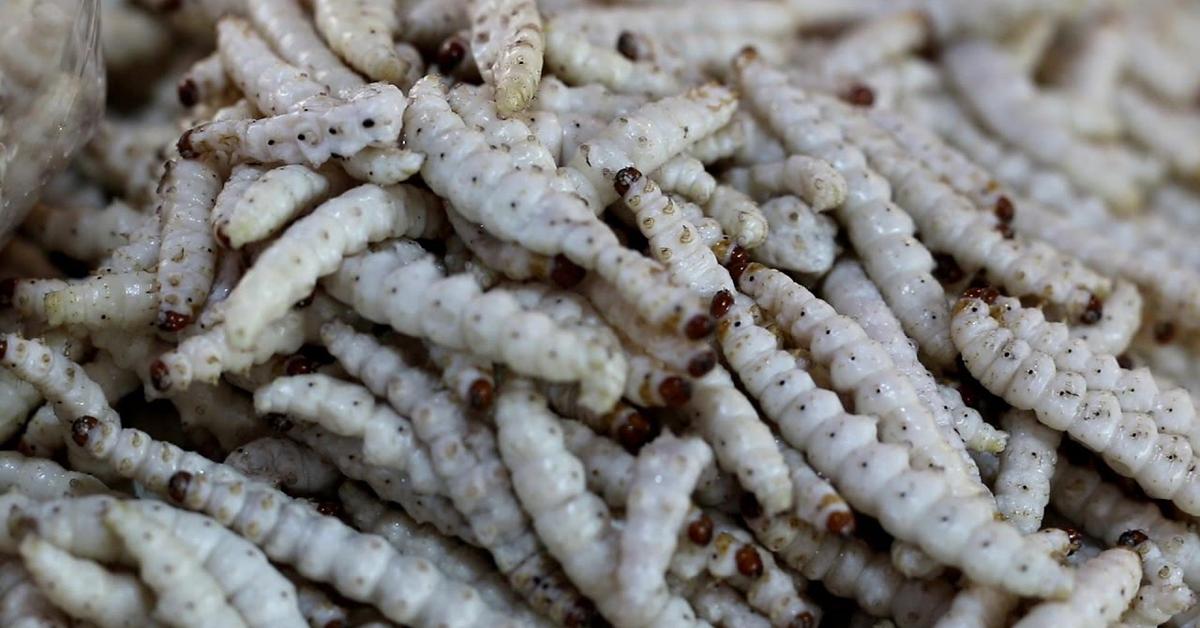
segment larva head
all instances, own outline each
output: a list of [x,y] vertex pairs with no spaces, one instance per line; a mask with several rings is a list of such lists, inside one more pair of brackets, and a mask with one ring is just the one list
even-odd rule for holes
[[738,571],[743,575],[752,578],[756,578],[762,575],[763,571],[763,564],[761,558],[755,548],[750,545],[743,545],[735,552],[735,561]]
[[716,366],[717,360],[715,352],[706,349],[697,354],[690,359],[687,366],[688,374],[697,379],[710,371]]
[[1063,528],[1067,535],[1069,543],[1068,551],[1068,555],[1074,554],[1082,545],[1083,539],[1083,535],[1078,529],[1067,527],[1069,528]]
[[[697,314],[689,319],[685,325],[684,329],[686,337],[692,340],[700,340],[707,337],[713,333],[715,325],[712,317],[706,314]],[[704,369],[705,372],[710,369]]]
[[867,107],[871,107],[875,101],[875,95],[873,90],[867,85],[860,83],[854,83],[851,87],[844,92],[841,97],[846,102],[854,106]]
[[632,61],[637,61],[640,56],[640,52],[642,48],[639,41],[638,35],[630,31],[622,31],[617,38],[616,48],[619,53],[626,58]]
[[170,389],[172,384],[170,377],[170,370],[167,364],[161,359],[156,359],[151,364],[149,368],[149,374],[153,387],[160,392],[164,392]]
[[734,304],[734,296],[727,290],[719,290],[712,298],[710,306],[710,314],[715,318],[720,318],[727,314]]
[[181,331],[189,325],[192,321],[190,316],[179,312],[168,311],[159,313],[157,324],[158,328],[164,332],[173,333]]
[[1080,315],[1080,322],[1089,325],[1097,323],[1102,319],[1104,303],[1099,297],[1094,294],[1092,294],[1084,310]]
[[169,478],[167,485],[167,494],[170,499],[177,503],[183,503],[186,498],[193,479],[192,473],[184,471],[178,471]]
[[665,378],[659,383],[658,392],[667,407],[681,407],[689,401],[691,396],[691,385],[688,381],[681,377],[675,376],[670,376]]
[[841,536],[848,536],[852,534],[856,527],[854,516],[852,512],[839,510],[828,515],[825,525],[828,532]]
[[99,420],[94,417],[84,415],[72,422],[71,427],[71,437],[73,442],[80,447],[86,447],[90,439],[91,433],[100,426]]
[[289,376],[301,375],[315,373],[321,365],[318,362],[302,354],[295,354],[286,359],[284,368],[285,373]]
[[741,276],[752,266],[748,251],[741,246],[737,246],[731,252],[728,260],[725,265],[729,272],[731,277],[735,282],[739,281]]
[[467,52],[467,45],[463,38],[457,35],[448,38],[440,45],[436,55],[435,62],[441,72],[445,73],[451,71],[460,65],[466,56]]
[[998,220],[1006,224],[1011,223],[1015,216],[1015,206],[1007,196],[1002,195],[995,201],[994,212]]
[[558,286],[565,289],[571,288],[579,284],[583,279],[586,273],[584,269],[567,258],[563,254],[558,254],[553,258],[549,278]]
[[8,278],[0,281],[0,307],[9,307],[12,305],[18,282],[17,278]]
[[185,107],[189,108],[195,106],[199,101],[199,90],[194,80],[189,77],[181,80],[177,86],[177,93],[180,103]]
[[690,523],[687,528],[687,535],[690,541],[700,546],[707,546],[711,541],[713,537],[713,522],[706,514],[700,514],[702,515]]
[[197,127],[183,133],[177,143],[177,149],[182,158],[189,159],[193,159],[199,157],[199,153],[193,145],[191,137],[196,128],[201,128]]
[[759,54],[753,46],[745,46],[736,56],[733,61],[735,68],[740,69],[759,60]]
[[618,171],[614,177],[613,182],[614,189],[620,196],[625,197],[633,186],[644,176],[637,168],[630,166]]
[[658,430],[654,422],[638,412],[632,412],[625,416],[624,420],[617,429],[616,438],[625,450],[634,455],[656,435]]
[[483,411],[488,409],[492,405],[494,398],[494,386],[492,382],[485,378],[476,378],[469,386],[467,392],[467,401],[470,408],[476,411]]
[[1141,530],[1133,529],[1122,533],[1118,539],[1116,545],[1130,548],[1134,548],[1145,542],[1149,539],[1148,535]]

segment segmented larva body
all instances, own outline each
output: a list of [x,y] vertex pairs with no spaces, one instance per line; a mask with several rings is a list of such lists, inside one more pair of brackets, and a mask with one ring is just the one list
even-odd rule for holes
[[1186,512],[1200,511],[1200,481],[1189,440],[1198,440],[1194,423],[1195,410],[1188,395],[1182,389],[1160,394],[1147,370],[1129,371],[1120,368],[1112,356],[1092,355],[1081,340],[1065,341],[1066,326],[1046,322],[1031,309],[1022,308],[1015,299],[998,299],[995,319],[987,302],[970,296],[958,302],[952,330],[968,370],[991,392],[1000,396],[1016,408],[1033,411],[1044,425],[1064,432],[1101,456],[1118,472],[1135,479],[1152,498],[1169,499]]
[[43,303],[47,324],[53,327],[74,325],[89,329],[104,327],[113,327],[144,331],[157,321],[160,298],[158,279],[154,273],[145,270],[95,276],[84,280],[72,282],[62,289],[46,294]]
[[408,62],[398,54],[392,40],[398,29],[398,17],[395,5],[387,0],[321,0],[314,3],[313,10],[316,27],[332,49],[351,66],[372,80],[400,84],[404,82],[408,69]]
[[217,25],[217,43],[225,71],[241,93],[247,97],[256,109],[268,115],[280,115],[291,111],[300,104],[316,97],[328,95],[328,88],[310,78],[308,74],[280,59],[248,22],[238,17],[225,17]]
[[1169,164],[1177,172],[1184,177],[1193,176],[1200,170],[1200,151],[1188,138],[1200,133],[1200,119],[1190,111],[1161,103],[1133,87],[1121,87],[1115,96],[1116,108],[1129,134]]
[[757,204],[750,197],[733,187],[718,184],[703,206],[704,213],[717,221],[728,236],[732,238],[741,246],[752,249],[762,244],[768,236],[768,222]]
[[246,627],[244,619],[229,603],[216,581],[204,568],[203,564],[164,526],[141,515],[138,511],[114,501],[104,516],[104,523],[123,543],[125,549],[139,565],[141,578],[155,593],[153,614],[154,618],[190,628],[204,626],[211,622],[232,627]]
[[109,406],[102,389],[72,359],[37,339],[24,339],[14,334],[6,334],[0,341],[0,363],[22,379],[31,384],[54,408],[56,413],[65,422],[87,415],[114,425],[119,425],[119,418],[114,410]]
[[829,481],[817,473],[808,463],[802,454],[792,448],[783,448],[783,455],[789,469],[794,492],[793,511],[800,519],[820,530],[824,530],[837,534],[845,534],[854,528],[854,516],[850,507]]
[[847,193],[847,184],[842,175],[824,160],[804,155],[792,155],[783,161],[763,163],[732,169],[724,176],[733,185],[761,202],[782,194],[790,194],[800,197],[815,211],[825,211],[843,203]]
[[1144,534],[1137,533],[1142,535],[1132,540],[1142,540],[1133,548],[1139,556],[1142,564],[1142,584],[1134,598],[1131,606],[1121,618],[1122,625],[1142,627],[1159,626],[1193,605],[1196,599],[1195,593],[1184,583],[1181,569],[1164,555],[1156,543],[1146,538]]
[[[549,173],[532,170],[515,171],[507,154],[489,148],[481,133],[469,129],[449,108],[443,87],[436,78],[426,78],[412,88],[413,102],[406,113],[407,140],[410,147],[430,154],[422,170],[423,178],[436,191],[445,195],[464,218],[479,222],[497,237],[510,239],[539,254],[550,255],[561,254],[585,269],[593,270],[619,287],[622,298],[652,325],[682,330],[699,339],[711,331],[710,319],[694,295],[667,280],[661,267],[637,253],[620,246],[613,231],[595,219],[581,200],[553,191]],[[536,229],[526,228],[531,224],[541,225]]]
[[908,579],[895,570],[886,554],[873,553],[862,541],[825,533],[791,517],[777,516],[751,519],[746,523],[766,549],[788,566],[810,580],[820,580],[831,593],[856,600],[863,609],[877,616],[891,617],[902,627],[930,626],[950,604],[953,590],[947,583],[936,580],[925,581]]
[[553,258],[539,254],[513,243],[500,240],[490,235],[481,225],[473,224],[451,209],[446,214],[454,230],[474,256],[486,266],[513,280],[522,281],[528,279],[550,280],[564,287],[568,287],[578,282],[583,276],[583,270],[561,256]]
[[530,107],[536,111],[589,115],[609,119],[632,111],[646,103],[647,98],[643,95],[614,93],[597,84],[569,86],[556,77],[547,76],[540,81],[537,94]]
[[67,288],[71,285],[67,280],[52,278],[44,279],[15,279],[5,280],[4,289],[9,292],[11,302],[14,309],[23,317],[27,319],[46,321],[45,298],[50,293]]
[[157,263],[160,251],[162,214],[159,210],[144,216],[142,222],[130,235],[127,243],[115,249],[99,263],[96,274],[109,274],[152,269]]
[[1104,301],[1103,312],[1099,321],[1093,324],[1080,323],[1069,327],[1070,337],[1083,340],[1093,352],[1101,354],[1118,355],[1125,352],[1142,323],[1142,298],[1135,285],[1125,281],[1115,281],[1113,290]]
[[1001,418],[1001,424],[1009,435],[1006,448],[1000,454],[1000,469],[993,486],[998,511],[1024,534],[1031,534],[1040,528],[1045,508],[1050,498],[1050,485],[1057,459],[1057,449],[1062,434],[1040,424],[1032,414],[1026,411],[1010,410]]
[[861,75],[892,58],[902,56],[924,45],[931,36],[932,25],[926,16],[914,11],[898,11],[898,12],[869,19],[854,27],[835,41],[817,63],[817,70],[828,77],[853,77]]
[[206,160],[176,160],[169,163],[161,185],[163,216],[160,254],[157,270],[159,288],[158,325],[166,331],[178,331],[191,322],[203,305],[214,277],[216,261],[216,243],[208,224],[208,216],[221,189],[222,181],[213,165]]
[[691,385],[685,371],[677,371],[668,367],[660,360],[637,350],[627,348],[628,371],[624,396],[638,406],[647,407],[680,407],[687,403],[691,395]]
[[181,137],[178,146],[182,156],[189,159],[206,154],[235,163],[248,161],[263,162],[305,163],[316,168],[335,155],[351,155],[369,146],[386,146],[396,143],[400,134],[403,114],[407,101],[400,89],[385,83],[373,83],[352,91],[344,101],[331,98],[321,98],[307,101],[291,112],[257,120],[235,120],[210,122],[191,129]]
[[392,146],[367,147],[349,156],[342,156],[340,163],[342,167],[352,178],[382,186],[394,185],[407,180],[420,171],[425,159],[424,154]]
[[48,250],[63,253],[70,257],[81,261],[92,262],[101,258],[128,242],[129,236],[144,221],[144,214],[119,201],[114,201],[103,209],[98,210],[92,207],[60,208],[39,204],[35,206],[22,226],[22,231],[32,240]]
[[442,43],[450,36],[469,27],[468,8],[469,0],[417,0],[401,8],[401,26],[400,39],[412,42],[416,45],[425,48],[435,48]]
[[688,586],[672,584],[673,588],[681,590],[695,609],[699,617],[714,625],[727,626],[737,626],[741,628],[768,628],[772,625],[765,617],[751,608],[742,594],[729,586],[709,578],[699,578]]
[[297,0],[263,0],[246,3],[246,15],[284,60],[303,70],[309,71],[315,81],[326,86],[336,95],[343,97],[363,86],[363,79],[344,64],[326,45],[316,31],[307,13]]
[[561,421],[565,445],[572,455],[578,459],[585,469],[588,488],[599,496],[611,507],[616,509],[624,508],[627,500],[634,475],[634,466],[637,459],[614,441],[599,435],[577,421]]
[[347,187],[345,178],[333,169],[314,170],[304,166],[292,164],[267,171],[248,186],[221,223],[214,222],[214,233],[223,244],[236,249],[270,236],[293,218],[306,212],[309,208],[331,196],[340,193]]
[[27,457],[16,452],[3,452],[0,456],[0,491],[5,492],[14,490],[33,499],[41,501],[95,494],[108,493],[108,487],[91,475],[68,470],[48,459]]
[[1137,554],[1123,547],[1105,551],[1080,567],[1076,575],[1075,589],[1065,600],[1044,602],[1036,606],[1014,626],[1022,628],[1032,628],[1036,626],[1058,626],[1079,627],[1105,625],[1118,619],[1128,606],[1138,590],[1138,584],[1141,579],[1141,562]]
[[619,94],[646,94],[654,96],[662,96],[679,93],[681,85],[680,79],[662,68],[648,61],[632,61],[622,55],[613,46],[599,46],[591,43],[569,24],[561,23],[559,18],[552,18],[544,25],[545,45],[544,62],[546,67],[565,82],[576,85],[599,84]]
[[432,454],[417,442],[411,423],[386,404],[380,404],[366,388],[321,374],[309,374],[280,378],[255,392],[255,410],[261,414],[282,413],[305,422],[315,423],[336,434],[362,439],[364,463],[392,468],[406,473],[414,488],[420,492],[438,494],[445,490],[431,463]]
[[18,548],[21,559],[33,579],[53,604],[78,620],[91,622],[102,628],[122,628],[136,626],[160,626],[151,616],[155,600],[153,594],[135,577],[128,574],[112,572],[94,561],[78,558],[46,541],[28,534]]
[[542,23],[536,2],[532,0],[475,0],[470,2],[468,10],[472,26],[472,53],[482,76],[487,83],[495,87],[497,108],[501,115],[507,117],[523,110],[536,95],[542,70],[545,45]]
[[808,154],[827,160],[847,182],[847,198],[837,212],[872,279],[880,286],[907,333],[918,341],[924,354],[937,366],[946,366],[953,362],[956,355],[948,330],[949,313],[943,288],[931,275],[933,262],[929,253],[915,238],[912,220],[891,202],[891,189],[886,179],[867,167],[862,150],[847,143],[840,129],[830,121],[826,121],[812,99],[800,89],[788,85],[786,76],[767,65],[752,54],[742,54],[737,61],[738,82],[750,105],[784,141],[790,152]]
[[704,203],[709,199],[716,187],[716,181],[706,170],[703,162],[687,154],[681,154],[673,157],[652,173],[651,176],[665,192],[678,194],[696,203]]
[[304,495],[326,493],[340,481],[340,475],[334,467],[317,456],[308,448],[292,440],[276,437],[263,437],[240,446],[232,451],[223,462],[252,479],[265,482],[293,494]]
[[344,257],[360,252],[371,242],[402,236],[420,237],[442,219],[442,202],[430,193],[405,185],[382,188],[368,184],[353,189],[322,204],[308,216],[293,224],[261,254],[225,302],[225,317],[231,347],[247,349],[267,326],[285,314],[289,308],[312,292],[319,277],[335,272]]
[[1128,498],[1119,487],[1105,481],[1092,469],[1074,465],[1061,459],[1057,466],[1052,487],[1052,504],[1055,510],[1081,527],[1089,534],[1109,544],[1115,544],[1126,531],[1137,529],[1148,535],[1170,561],[1180,567],[1189,586],[1196,587],[1200,582],[1200,537],[1185,524],[1166,518],[1155,504]]
[[28,571],[16,557],[5,557],[0,560],[0,621],[15,628],[68,628],[71,624],[69,619],[48,599],[44,596]]
[[833,265],[837,248],[835,238],[837,234],[837,224],[830,216],[816,212],[802,200],[794,196],[779,196],[760,205],[761,214],[769,225],[764,242],[750,251],[752,259],[777,268],[807,273],[823,273]]
[[[951,448],[936,427],[932,414],[920,401],[912,384],[897,368],[884,348],[868,336],[855,321],[839,314],[830,306],[781,272],[751,263],[739,280],[739,287],[773,315],[788,335],[800,345],[811,348],[813,360],[829,368],[833,390],[852,396],[857,412],[879,416],[880,437],[883,442],[906,445],[914,468],[931,468],[944,470],[953,493],[959,496],[977,494],[982,491],[961,456]],[[738,362],[756,363],[749,357],[763,352],[778,353],[768,336],[752,337],[747,330],[743,357],[737,358]],[[770,394],[770,380],[780,369],[760,367],[755,386],[761,395]]]
[[641,450],[635,464],[625,506],[625,524],[620,534],[619,551],[615,573],[620,614],[612,618],[615,623],[625,625],[644,625],[664,607],[670,597],[665,576],[675,550],[678,532],[691,505],[690,495],[695,486],[702,468],[712,461],[712,452],[704,442],[697,438],[679,439],[668,433],[660,436]]
[[214,235],[224,245],[226,239],[222,237],[221,230],[225,228],[230,216],[249,188],[267,169],[261,165],[245,163],[235,165],[232,169],[219,194],[209,214],[208,220]]
[[297,605],[304,619],[310,627],[321,628],[332,625],[334,626],[343,625],[349,620],[349,612],[344,608],[333,602],[325,592],[314,585],[305,581],[301,578],[296,577],[292,579],[297,591]]
[[747,141],[747,134],[745,122],[745,114],[739,115],[736,111],[729,123],[705,137],[698,140],[688,148],[686,152],[706,165],[723,159],[732,158]]
[[442,383],[455,395],[458,400],[474,410],[485,410],[490,407],[495,387],[495,374],[492,362],[468,352],[448,349],[439,345],[429,344],[427,347],[430,360],[435,367],[440,370]]

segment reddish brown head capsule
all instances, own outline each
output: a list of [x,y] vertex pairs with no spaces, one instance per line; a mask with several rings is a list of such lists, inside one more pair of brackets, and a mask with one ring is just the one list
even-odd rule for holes
[[1015,207],[1011,200],[1006,196],[1001,195],[995,202],[994,213],[999,220],[1004,223],[1011,223],[1015,216]]
[[193,159],[199,156],[199,152],[195,148],[192,143],[191,136],[195,129],[188,129],[180,138],[177,143],[177,148],[181,156],[186,159]]
[[193,477],[191,473],[184,471],[179,471],[172,475],[169,479],[167,486],[167,494],[170,499],[177,503],[182,503],[186,498]]
[[468,388],[467,395],[467,402],[472,409],[478,411],[483,411],[490,407],[494,398],[494,387],[491,381],[483,378],[480,378],[473,381]]
[[552,267],[550,273],[550,279],[558,286],[565,289],[574,287],[582,281],[586,273],[584,269],[568,259],[560,253],[553,258]]
[[1117,542],[1118,546],[1133,548],[1147,541],[1149,536],[1140,530],[1129,530],[1121,534]]
[[0,281],[0,307],[8,307],[12,305],[18,283],[18,279],[14,278],[8,278]]
[[933,257],[935,265],[932,273],[934,277],[943,283],[952,284],[961,281],[965,276],[964,272],[952,256],[944,253],[934,253]]
[[842,94],[843,101],[856,106],[869,107],[873,106],[875,99],[874,91],[867,85],[860,83],[856,83]]
[[681,377],[673,376],[669,376],[661,381],[658,387],[658,392],[667,406],[676,408],[684,405],[690,400],[691,392],[691,386],[689,382]]
[[72,422],[71,427],[71,437],[73,442],[80,447],[85,447],[88,443],[91,432],[99,427],[100,423],[95,417],[84,415]]
[[639,48],[637,35],[629,31],[622,31],[617,38],[616,48],[619,53],[626,58],[632,61],[637,61],[639,57]]
[[1090,299],[1086,307],[1080,316],[1080,323],[1091,325],[1099,322],[1103,315],[1103,301],[1093,294]]
[[158,319],[158,326],[160,330],[171,333],[178,332],[187,327],[192,321],[190,316],[176,312],[161,312]]
[[762,515],[762,509],[756,497],[751,493],[747,492],[743,492],[740,497],[739,502],[739,508],[743,517],[747,519],[756,519]]
[[815,618],[811,613],[804,611],[799,614],[788,623],[788,628],[815,628],[816,623]]
[[435,61],[439,69],[443,72],[449,72],[461,64],[465,57],[467,52],[467,47],[464,41],[459,37],[455,36],[447,39],[442,43],[437,52]]
[[316,372],[320,365],[315,361],[303,355],[297,354],[289,357],[286,361],[284,369],[286,374],[290,376],[309,374]]
[[642,173],[636,168],[629,166],[618,171],[614,177],[613,184],[615,190],[620,196],[625,196],[633,185],[643,177]]
[[624,422],[617,428],[616,435],[617,442],[628,452],[635,455],[646,444],[651,440],[656,430],[654,424],[642,414],[634,412],[626,416]]
[[168,366],[161,359],[156,359],[151,364],[149,368],[149,373],[153,387],[159,391],[166,391],[171,387],[171,383]]
[[177,90],[178,99],[184,107],[191,107],[195,105],[199,102],[199,91],[195,82],[190,78],[185,78],[178,83]]
[[707,337],[712,334],[715,328],[714,322],[711,316],[702,314],[698,314],[689,319],[686,324],[684,329],[686,337],[692,340],[699,340]]
[[706,350],[692,358],[688,363],[688,373],[693,377],[701,377],[713,369],[716,365],[717,360],[714,352],[710,350]]
[[763,571],[763,566],[761,558],[756,550],[751,545],[744,545],[739,548],[735,554],[735,560],[738,571],[743,575],[752,578],[756,578],[762,575]]
[[991,306],[1000,295],[998,290],[989,286],[982,287],[972,287],[964,291],[963,298],[967,299],[978,298]]
[[711,519],[706,515],[702,514],[699,518],[689,524],[687,530],[687,537],[694,543],[701,546],[706,546],[712,540],[714,527]]
[[855,518],[851,512],[838,511],[830,514],[827,518],[826,523],[826,527],[828,531],[834,534],[842,536],[847,536],[853,533],[856,527],[855,522]]
[[710,314],[715,318],[720,318],[727,314],[734,304],[734,296],[727,290],[719,290],[713,297],[710,306]]
[[[1155,324],[1153,331],[1154,337],[1157,343],[1164,344],[1170,343],[1175,338],[1176,330],[1175,325],[1169,321],[1166,321]],[[3,353],[0,353],[1,358]]]
[[726,264],[726,266],[733,280],[738,281],[750,263],[750,258],[748,253],[742,246],[737,246],[732,251]]

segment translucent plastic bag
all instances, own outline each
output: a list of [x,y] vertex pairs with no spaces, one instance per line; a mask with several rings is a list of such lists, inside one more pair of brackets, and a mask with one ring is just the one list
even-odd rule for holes
[[104,103],[104,72],[99,43],[100,0],[0,0],[0,242],[4,241],[13,228],[21,221],[47,179],[66,164],[73,152],[87,140],[101,116]]

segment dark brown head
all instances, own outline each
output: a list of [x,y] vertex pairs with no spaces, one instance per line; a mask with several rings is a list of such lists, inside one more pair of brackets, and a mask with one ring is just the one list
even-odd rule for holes
[[628,166],[618,171],[614,177],[613,185],[616,192],[623,197],[627,194],[634,184],[644,176],[639,170],[632,166]]
[[635,33],[628,31],[622,31],[617,38],[616,48],[619,53],[626,58],[632,61],[637,61],[640,55],[638,37]]
[[197,84],[189,77],[182,80],[177,84],[177,91],[178,99],[183,106],[189,108],[195,106],[199,101],[199,90]]
[[99,420],[94,417],[84,415],[72,422],[71,427],[71,437],[73,442],[80,447],[86,447],[89,441],[92,431],[98,428],[100,424]]
[[663,379],[659,384],[658,391],[667,407],[672,407],[676,408],[681,407],[687,403],[690,399],[691,393],[691,385],[688,381],[681,377],[675,376],[670,376]]
[[697,378],[703,376],[714,368],[717,362],[716,354],[711,350],[705,350],[692,357],[687,366],[689,375]]
[[179,471],[172,475],[169,480],[167,486],[167,494],[170,499],[177,503],[183,503],[186,498],[193,479],[193,475],[185,471]]
[[446,73],[451,71],[459,66],[465,58],[468,50],[467,43],[460,36],[452,36],[443,41],[436,54],[435,62],[441,72]]
[[847,536],[853,533],[856,527],[853,513],[846,511],[837,511],[830,514],[826,520],[826,529],[831,533],[842,536]]
[[182,134],[177,143],[177,149],[181,156],[186,159],[192,159],[197,158],[200,154],[193,145],[191,137],[195,129],[188,130]]
[[478,378],[471,383],[467,391],[467,401],[470,408],[476,411],[483,411],[491,407],[494,399],[494,387],[493,382],[485,378]]
[[652,440],[657,430],[653,422],[645,416],[638,412],[632,412],[625,416],[623,421],[616,431],[616,438],[619,444],[628,452],[636,455],[642,447]]
[[550,279],[558,286],[565,289],[569,289],[579,284],[583,279],[586,273],[584,269],[561,254],[557,254],[553,259],[550,274]]
[[704,314],[697,314],[688,320],[684,329],[686,337],[692,340],[698,340],[703,339],[712,334],[715,328],[715,324],[711,316]]
[[1104,303],[1100,298],[1093,294],[1090,298],[1084,310],[1080,316],[1080,322],[1089,325],[1098,323],[1101,319],[1103,314]]
[[715,318],[720,318],[727,314],[734,304],[734,296],[727,290],[719,290],[712,298],[710,306],[710,314]]
[[292,376],[315,373],[321,365],[307,356],[300,354],[295,354],[286,359],[284,367],[285,372],[288,376]]
[[185,314],[177,312],[168,311],[166,312],[160,312],[157,323],[159,329],[165,332],[172,333],[181,331],[189,325],[192,321],[191,317]]
[[1148,535],[1141,530],[1133,529],[1122,533],[1118,539],[1117,545],[1130,548],[1134,548],[1145,542],[1149,539]]
[[151,364],[149,368],[149,374],[153,387],[160,392],[167,391],[172,385],[168,366],[160,359],[156,359]]
[[875,95],[873,90],[867,85],[860,83],[855,83],[842,94],[842,99],[849,104],[862,107],[871,107],[875,101]]
[[750,545],[743,545],[735,552],[735,561],[738,571],[743,575],[752,578],[756,578],[762,575],[764,567],[760,556],[754,547]]
[[748,251],[741,246],[737,246],[732,251],[726,264],[726,266],[733,280],[737,282],[750,264],[750,257]]
[[971,287],[964,291],[963,296],[964,299],[979,299],[989,305],[993,304],[1000,295],[999,291],[993,287],[989,286],[984,286],[980,287]]
[[1007,196],[1002,195],[995,201],[994,213],[999,220],[1004,223],[1011,223],[1015,216],[1015,206]]

